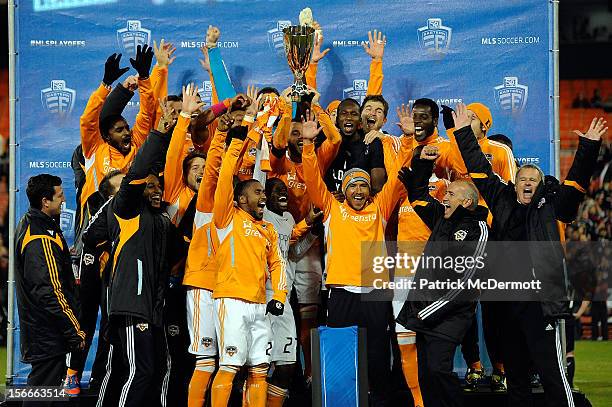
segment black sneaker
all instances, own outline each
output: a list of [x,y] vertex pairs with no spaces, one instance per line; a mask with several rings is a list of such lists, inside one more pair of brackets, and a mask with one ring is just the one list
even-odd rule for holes
[[475,391],[484,378],[485,374],[483,369],[468,368],[466,372],[465,379],[466,383],[465,390],[470,391]]
[[507,390],[505,373],[499,371],[495,371],[492,373],[491,380],[491,390],[494,392],[506,392]]

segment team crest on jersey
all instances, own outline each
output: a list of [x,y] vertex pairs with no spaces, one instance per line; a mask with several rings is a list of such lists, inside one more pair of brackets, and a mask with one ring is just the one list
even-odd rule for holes
[[528,86],[520,84],[517,77],[504,77],[503,84],[499,85],[494,88],[496,101],[499,106],[503,111],[511,113],[517,113],[521,112],[525,109],[528,98]]
[[61,210],[60,219],[60,227],[62,231],[66,234],[67,232],[71,232],[74,228],[74,224],[76,215],[76,211],[70,209],[66,207],[65,203],[64,203]]
[[467,231],[463,230],[460,230],[456,232],[455,231],[454,236],[456,241],[463,241],[467,235]]
[[125,50],[125,53],[132,56],[136,54],[137,47],[140,45],[150,45],[151,31],[142,27],[142,24],[140,20],[128,20],[126,28],[124,28],[117,30],[117,39],[119,46]]
[[284,43],[283,34],[283,29],[287,27],[291,26],[291,21],[287,20],[279,20],[276,27],[267,31],[268,38],[268,42],[271,49],[275,51],[277,55],[281,56],[285,55]]
[[148,323],[138,323],[137,325],[136,323],[136,328],[142,332],[143,332],[148,329]]
[[173,337],[179,335],[180,331],[179,327],[176,325],[169,325],[168,328],[168,334]]
[[198,92],[199,95],[202,101],[206,103],[207,107],[212,105],[212,85],[211,81],[203,81],[202,86],[202,87]]
[[83,261],[85,265],[89,266],[93,264],[95,260],[94,256],[92,254],[88,253],[83,256]]
[[207,348],[211,347],[213,343],[213,339],[210,337],[205,337],[201,339],[201,343],[203,347]]
[[251,147],[249,150],[248,154],[252,156],[256,156],[256,153],[257,151],[255,147]]
[[354,79],[352,87],[347,88],[343,89],[343,97],[344,99],[348,98],[352,98],[356,100],[362,105],[363,101],[367,94],[368,82],[364,79]]
[[49,88],[41,89],[41,100],[43,107],[53,114],[65,115],[73,110],[76,99],[76,90],[66,87],[66,82],[63,80],[52,80]]
[[237,347],[235,346],[226,346],[225,349],[225,351],[230,357],[235,355],[238,351]]
[[433,54],[443,56],[448,52],[451,43],[452,29],[443,25],[441,18],[431,18],[427,20],[427,25],[422,27],[418,28],[417,32],[419,43],[422,49]]

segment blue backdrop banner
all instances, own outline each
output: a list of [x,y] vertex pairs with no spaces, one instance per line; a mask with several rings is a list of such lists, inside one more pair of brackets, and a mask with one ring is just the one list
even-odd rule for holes
[[[210,102],[211,92],[209,79],[198,63],[207,27],[211,24],[219,26],[222,32],[218,46],[236,91],[244,91],[248,84],[285,88],[294,80],[285,58],[281,31],[284,26],[297,23],[300,10],[309,6],[324,32],[324,47],[332,50],[319,64],[318,87],[324,103],[346,97],[363,98],[366,92],[370,61],[362,46],[369,30],[382,30],[387,38],[383,67],[384,75],[383,93],[391,108],[385,130],[397,135],[395,107],[424,96],[453,107],[457,102],[481,102],[490,107],[493,117],[492,133],[504,133],[513,140],[515,155],[520,163],[533,162],[552,174],[552,90],[552,15],[549,2],[541,0],[490,0],[454,1],[379,0],[373,2],[349,0],[312,0],[306,1],[260,0],[29,0],[16,2],[17,94],[16,139],[17,181],[16,214],[19,219],[28,208],[25,186],[28,178],[43,171],[63,177],[67,201],[60,220],[66,239],[72,244],[76,206],[73,175],[70,165],[72,151],[80,142],[79,119],[90,95],[102,81],[105,59],[114,52],[123,52],[122,66],[129,66],[128,58],[134,55],[136,46],[164,39],[175,44],[177,60],[170,66],[168,93],[178,93],[183,84],[194,80],[203,90],[202,96]],[[20,363],[17,331],[14,358],[16,383],[24,383],[29,367]],[[131,124],[139,106],[137,95],[124,112]]]

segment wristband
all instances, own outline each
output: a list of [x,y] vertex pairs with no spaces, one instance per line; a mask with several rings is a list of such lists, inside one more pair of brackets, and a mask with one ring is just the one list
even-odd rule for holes
[[227,111],[227,107],[224,102],[220,102],[210,107],[210,108],[213,112],[216,118],[217,117],[218,117],[225,113]]
[[191,114],[186,113],[185,111],[181,111],[180,114],[180,116],[185,117],[183,118],[191,119]]

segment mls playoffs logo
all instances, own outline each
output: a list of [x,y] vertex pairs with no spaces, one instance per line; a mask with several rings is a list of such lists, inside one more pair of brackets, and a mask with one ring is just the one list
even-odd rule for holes
[[206,106],[211,106],[212,104],[212,86],[211,81],[203,81],[202,86],[202,87],[198,92],[202,101],[206,103]]
[[353,81],[353,86],[348,88],[343,89],[343,97],[344,99],[348,98],[352,98],[356,100],[361,104],[366,96],[367,92],[368,85],[367,80],[361,79],[357,79]]
[[67,208],[65,202],[62,206],[60,217],[60,227],[62,231],[66,234],[73,231],[75,219],[76,211]]
[[74,106],[76,98],[76,94],[75,90],[66,87],[66,84],[64,80],[52,80],[50,88],[41,89],[41,100],[44,107],[50,112],[56,114],[63,115],[71,112]]
[[522,112],[525,108],[528,98],[528,86],[519,84],[518,77],[505,77],[502,85],[496,86],[495,88],[495,97],[497,102],[501,109],[507,112],[514,113]]
[[282,20],[277,22],[277,27],[268,31],[268,41],[270,48],[276,51],[279,56],[284,56],[284,48],[283,29],[287,27],[291,26],[291,21],[286,20]]
[[122,47],[127,55],[134,56],[138,45],[150,45],[151,31],[142,27],[141,21],[137,20],[127,20],[127,27],[117,30],[117,40],[120,48]]
[[431,18],[427,20],[427,25],[418,29],[418,37],[421,48],[436,55],[444,56],[448,51],[450,46],[452,33],[452,29],[443,25],[441,18]]

